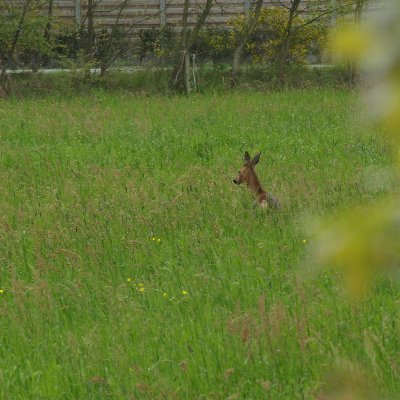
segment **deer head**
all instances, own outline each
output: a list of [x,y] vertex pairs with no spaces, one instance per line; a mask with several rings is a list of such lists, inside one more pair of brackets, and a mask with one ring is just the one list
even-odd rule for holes
[[255,166],[259,161],[261,153],[259,153],[251,159],[249,154],[246,150],[244,157],[244,164],[238,172],[238,176],[233,180],[234,183],[240,185],[238,184],[244,183],[248,186],[254,189],[259,185],[259,182],[254,169]]

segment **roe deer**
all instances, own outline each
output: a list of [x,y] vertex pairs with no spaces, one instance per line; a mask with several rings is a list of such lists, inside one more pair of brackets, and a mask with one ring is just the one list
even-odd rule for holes
[[244,182],[255,194],[257,199],[254,205],[258,205],[263,208],[279,208],[279,203],[275,197],[271,194],[264,191],[262,187],[254,169],[255,166],[259,161],[261,153],[259,153],[251,159],[249,154],[246,150],[244,157],[244,164],[238,173],[238,176],[232,181],[238,185]]

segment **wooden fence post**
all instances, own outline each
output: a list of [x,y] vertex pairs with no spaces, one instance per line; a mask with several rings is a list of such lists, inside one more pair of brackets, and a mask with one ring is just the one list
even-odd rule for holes
[[163,27],[166,25],[166,0],[160,0],[160,26]]
[[75,18],[75,21],[78,26],[80,26],[81,22],[81,0],[74,0],[75,10],[74,14]]

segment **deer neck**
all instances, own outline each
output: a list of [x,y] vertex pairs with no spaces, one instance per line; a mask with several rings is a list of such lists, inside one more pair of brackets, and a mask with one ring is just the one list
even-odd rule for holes
[[248,187],[258,196],[265,193],[255,172],[253,170],[251,174],[250,173],[250,178],[248,183]]

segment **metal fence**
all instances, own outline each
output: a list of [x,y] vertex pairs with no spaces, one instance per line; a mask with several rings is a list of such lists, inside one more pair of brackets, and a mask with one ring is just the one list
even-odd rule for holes
[[[130,25],[135,24],[140,29],[152,28],[167,26],[179,27],[182,19],[183,11],[183,0],[97,0],[94,10],[94,15],[97,28],[105,28],[113,26],[117,23],[120,25]],[[247,12],[251,5],[251,0],[217,0],[213,6],[207,19],[207,25],[216,26],[224,26],[231,17],[239,13]],[[79,25],[86,22],[85,18],[88,8],[87,1],[81,0],[54,0],[54,15],[69,20],[74,21]],[[193,24],[197,16],[201,9],[205,4],[206,0],[190,0],[188,24]],[[265,6],[271,6],[281,4],[288,0],[264,0]]]
[[[184,0],[95,0],[94,17],[96,21],[96,29],[109,28],[116,24],[134,26],[138,29],[157,28],[165,26],[173,26],[179,30],[182,20]],[[236,14],[245,12],[250,9],[253,0],[217,0],[214,4],[207,19],[207,26],[225,26],[228,20]],[[85,0],[54,0],[54,15],[81,25],[87,22],[85,18],[89,3]],[[188,24],[193,24],[202,8],[207,0],[190,0]],[[371,0],[364,11],[366,19],[374,15],[376,10],[382,7],[384,0]],[[288,5],[290,0],[264,0],[265,6],[278,6],[284,4]],[[308,4],[315,0],[303,1],[301,6],[307,10]],[[333,13],[331,18],[334,25],[336,19]],[[330,0],[333,6],[338,0]]]

